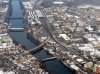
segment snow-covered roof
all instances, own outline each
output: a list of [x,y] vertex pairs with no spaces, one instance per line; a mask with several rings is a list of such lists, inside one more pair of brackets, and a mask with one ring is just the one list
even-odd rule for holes
[[81,59],[77,59],[78,62],[83,62],[83,60]]
[[57,4],[63,4],[65,2],[59,1],[55,1],[52,3]]
[[80,69],[75,65],[71,65],[70,67],[76,70],[76,71]]
[[93,31],[93,28],[89,27],[85,27],[90,31]]
[[43,16],[40,10],[35,10],[35,14],[36,13],[38,17],[43,17]]
[[60,34],[58,35],[66,40],[70,40],[70,38],[65,34]]
[[95,41],[95,40],[92,36],[91,38],[86,38],[90,41]]

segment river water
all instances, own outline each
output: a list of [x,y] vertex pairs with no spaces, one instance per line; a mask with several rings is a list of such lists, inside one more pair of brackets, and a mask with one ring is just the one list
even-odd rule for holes
[[[44,62],[43,64],[45,65],[46,69],[47,70],[51,73],[49,74],[72,74],[72,71],[69,69],[63,64],[56,59],[57,60],[52,60]],[[28,39],[27,40],[27,36],[25,32],[10,32],[9,35],[22,45],[24,45],[27,49],[28,50],[33,48],[37,46],[36,45]],[[19,2],[19,0],[12,0],[12,4],[11,2],[12,8],[12,12],[11,17],[18,17],[23,16],[23,15]],[[9,23],[10,23],[12,28],[17,28],[15,27],[19,28],[23,28],[24,26],[24,22],[23,24],[24,20],[22,19],[9,19]],[[32,55],[34,56],[38,59],[42,59],[51,57],[51,55],[47,54],[48,53],[44,50],[40,50],[42,51],[37,52],[34,54]]]
[[93,5],[100,6],[100,0],[72,0],[75,6],[76,5],[86,4]]

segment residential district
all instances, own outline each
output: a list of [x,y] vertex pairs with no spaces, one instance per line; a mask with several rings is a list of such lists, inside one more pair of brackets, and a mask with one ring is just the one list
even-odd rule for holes
[[[9,32],[19,30],[16,28],[10,28],[10,24],[6,23],[5,21],[8,17],[8,13],[10,9],[10,2],[14,0],[1,0],[0,5],[0,74],[53,74],[49,72],[49,71],[42,68],[41,65],[42,62],[56,59],[63,63],[65,66],[73,70],[75,70],[76,74],[100,74],[100,8],[99,6],[87,5],[75,5],[73,4],[73,0],[19,0],[21,5],[25,12],[24,13],[24,21],[25,23],[24,32],[28,34],[30,40],[33,42],[35,41],[35,44],[38,45],[37,47],[32,50],[26,50],[26,48],[20,44],[16,44],[16,41],[11,37]],[[41,51],[41,50],[45,50],[48,54],[52,55],[53,57],[46,59],[43,60],[39,59],[32,55],[33,51],[35,53]],[[16,19],[14,18],[10,18],[8,19]],[[22,30],[24,29],[19,29]]]

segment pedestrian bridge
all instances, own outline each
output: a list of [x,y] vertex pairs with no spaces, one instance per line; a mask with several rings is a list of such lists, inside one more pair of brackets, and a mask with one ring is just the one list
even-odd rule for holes
[[14,32],[19,32],[24,31],[24,28],[10,28],[9,30],[13,32],[16,31]]

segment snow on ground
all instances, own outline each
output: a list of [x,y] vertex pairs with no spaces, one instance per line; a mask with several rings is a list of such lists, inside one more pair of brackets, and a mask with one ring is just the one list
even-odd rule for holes
[[0,69],[0,74],[15,74],[15,73],[11,71],[9,72],[4,72],[1,70]]

